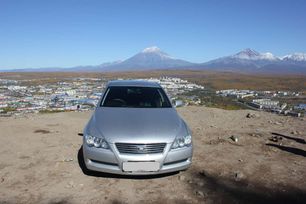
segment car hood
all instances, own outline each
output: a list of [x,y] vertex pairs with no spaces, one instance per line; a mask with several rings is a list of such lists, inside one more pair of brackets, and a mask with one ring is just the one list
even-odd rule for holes
[[88,128],[90,129],[89,133],[93,131],[105,138],[110,143],[120,142],[133,143],[158,143],[163,142],[170,143],[174,141],[175,137],[179,134],[185,134],[186,128],[183,121],[179,116],[174,108],[120,108],[102,107],[96,109],[89,123]]

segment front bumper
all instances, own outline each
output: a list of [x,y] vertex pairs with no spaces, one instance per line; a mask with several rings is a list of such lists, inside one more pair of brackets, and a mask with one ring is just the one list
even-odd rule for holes
[[[170,150],[171,144],[167,144],[163,153],[157,154],[120,154],[117,150],[114,144],[109,144],[110,149],[104,149],[100,148],[88,147],[85,143],[83,146],[83,152],[85,164],[88,169],[91,170],[108,173],[126,175],[149,175],[160,174],[178,171],[187,169],[191,165],[193,152],[192,146],[180,149]],[[131,172],[123,171],[122,166],[123,162],[127,162],[130,161],[154,161],[160,163],[160,169],[157,171],[151,171],[141,172],[143,171]]]

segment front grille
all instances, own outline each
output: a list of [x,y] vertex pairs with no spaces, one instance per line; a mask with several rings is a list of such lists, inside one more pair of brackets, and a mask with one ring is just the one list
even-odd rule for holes
[[125,154],[150,154],[163,153],[166,143],[157,143],[143,144],[125,143],[115,143],[116,146],[119,152]]

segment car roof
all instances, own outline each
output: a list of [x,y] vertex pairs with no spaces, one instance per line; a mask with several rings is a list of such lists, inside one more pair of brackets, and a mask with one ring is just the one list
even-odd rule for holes
[[154,82],[143,80],[112,80],[114,81],[109,81],[108,83],[108,87],[113,86],[128,86],[145,87],[154,87],[158,88],[162,87],[156,82]]

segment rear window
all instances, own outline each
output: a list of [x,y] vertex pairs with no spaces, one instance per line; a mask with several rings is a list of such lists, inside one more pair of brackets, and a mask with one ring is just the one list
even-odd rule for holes
[[168,99],[163,89],[162,88],[148,87],[119,87],[121,86],[116,87],[114,86],[107,89],[103,99],[100,106],[105,107],[120,107],[143,108],[168,108],[172,106]]

